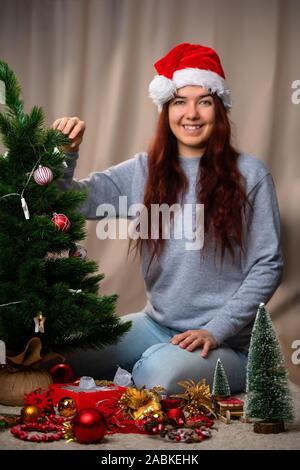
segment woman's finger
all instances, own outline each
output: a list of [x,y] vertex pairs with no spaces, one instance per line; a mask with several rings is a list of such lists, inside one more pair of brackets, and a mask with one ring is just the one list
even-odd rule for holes
[[204,340],[204,343],[203,348],[201,353],[201,357],[206,358],[211,348],[211,343],[209,339],[205,339],[207,340]]
[[74,118],[68,118],[68,120],[65,125],[63,129],[63,133],[67,135],[76,127],[78,121]]
[[189,345],[186,349],[190,352],[191,352],[199,348],[203,344],[204,340],[201,336],[200,338],[193,339],[195,340],[190,344]]
[[192,335],[190,335],[182,341],[179,344],[179,345],[181,348],[185,348],[195,341],[199,340],[200,339],[196,337],[197,336],[190,334]]
[[71,134],[70,132],[69,137],[70,139],[74,139],[78,136],[81,137],[85,129],[85,125],[82,120],[76,123],[76,124],[73,128]]
[[174,336],[171,340],[171,343],[176,345],[177,344],[178,344],[188,336],[189,336],[190,333],[187,331],[183,333],[181,333],[179,334]]
[[61,119],[59,125],[58,123],[57,130],[58,130],[62,132],[64,132],[64,130],[68,122],[69,122],[69,118],[67,117],[65,117]]

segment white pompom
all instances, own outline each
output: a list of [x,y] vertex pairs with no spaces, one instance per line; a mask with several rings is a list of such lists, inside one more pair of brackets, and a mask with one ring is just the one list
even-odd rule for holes
[[176,91],[176,88],[172,80],[165,77],[161,75],[156,75],[149,85],[149,96],[153,101],[157,105],[161,105],[165,103],[171,99],[174,95]]

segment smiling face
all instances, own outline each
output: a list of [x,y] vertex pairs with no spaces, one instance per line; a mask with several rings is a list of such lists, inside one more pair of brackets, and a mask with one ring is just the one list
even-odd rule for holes
[[170,127],[177,140],[178,146],[179,156],[186,157],[202,156],[204,154],[208,140],[212,132],[215,118],[215,109],[213,97],[208,89],[198,86],[187,86],[177,90],[176,95],[170,102],[168,110],[169,120]]

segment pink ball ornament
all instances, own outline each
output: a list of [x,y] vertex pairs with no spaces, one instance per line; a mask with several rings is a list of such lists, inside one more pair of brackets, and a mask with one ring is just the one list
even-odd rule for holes
[[66,232],[68,231],[71,225],[71,224],[68,218],[63,214],[58,214],[54,213],[53,216],[53,218],[51,219],[54,224],[59,231]]
[[43,186],[47,185],[51,183],[53,179],[53,174],[51,169],[45,166],[39,165],[39,167],[34,171],[33,176],[34,179],[37,184]]

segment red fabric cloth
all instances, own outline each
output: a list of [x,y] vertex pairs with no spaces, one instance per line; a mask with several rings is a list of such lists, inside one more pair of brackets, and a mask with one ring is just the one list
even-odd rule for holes
[[242,405],[245,403],[241,400],[235,397],[229,397],[224,399],[223,399],[219,401],[219,403],[224,404]]

